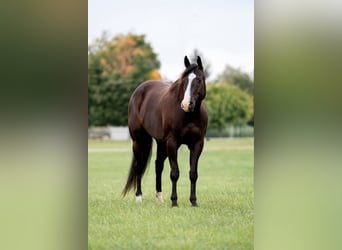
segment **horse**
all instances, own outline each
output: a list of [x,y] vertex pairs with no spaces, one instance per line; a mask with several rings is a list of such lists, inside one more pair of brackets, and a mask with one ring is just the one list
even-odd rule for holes
[[193,207],[197,207],[196,188],[196,182],[198,178],[198,161],[203,149],[205,135],[207,130],[208,116],[207,109],[203,100],[206,95],[206,89],[205,76],[201,59],[198,55],[197,60],[197,64],[191,64],[187,56],[184,59],[185,70],[177,80],[173,83],[165,83],[160,81],[150,80],[139,85],[132,94],[128,106],[128,123],[129,131],[132,141],[133,156],[131,165],[126,184],[122,192],[123,197],[132,189],[136,189],[136,201],[141,203],[142,199],[141,181],[150,157],[153,137],[157,145],[157,154],[155,162],[156,186],[156,197],[159,202],[163,202],[162,191],[162,181],[161,177],[164,166],[164,162],[167,156],[171,167],[170,178],[172,182],[172,188],[171,197],[172,207],[177,207],[177,182],[179,178],[179,168],[177,160],[177,154],[179,147],[184,143],[190,151],[190,169],[189,174],[190,184],[190,201]]

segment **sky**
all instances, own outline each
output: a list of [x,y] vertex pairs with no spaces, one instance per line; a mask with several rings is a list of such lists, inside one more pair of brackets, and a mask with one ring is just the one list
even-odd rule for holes
[[157,0],[146,0],[142,1],[134,0],[88,0],[88,45],[106,31],[111,35],[126,34],[130,32],[138,34],[146,34],[145,40],[150,43],[152,47],[157,54],[161,64],[160,72],[163,78],[171,80],[176,80],[184,69],[183,57],[190,54],[194,49],[198,49],[211,66],[211,79],[213,79],[224,70],[227,64],[247,72],[252,76],[254,71],[254,0],[175,0],[169,1]]

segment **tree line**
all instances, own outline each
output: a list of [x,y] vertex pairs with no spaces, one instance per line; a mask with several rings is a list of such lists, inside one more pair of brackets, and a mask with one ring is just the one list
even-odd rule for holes
[[[147,80],[161,80],[161,76],[158,70],[161,64],[150,43],[146,41],[145,35],[131,33],[123,35],[119,35],[111,37],[106,33],[103,34],[88,46],[88,126],[105,126],[109,125],[118,126],[127,126],[127,109],[129,98],[136,87],[141,83]],[[247,124],[254,125],[253,104],[253,98],[254,84],[252,78],[246,73],[240,70],[227,65],[223,72],[213,80],[207,83],[207,89],[206,104],[208,108],[209,118],[209,129],[222,130],[229,125],[238,126]],[[208,78],[211,73],[211,64],[201,52],[195,49],[190,57],[194,62],[199,54],[203,60],[206,69],[205,73]]]

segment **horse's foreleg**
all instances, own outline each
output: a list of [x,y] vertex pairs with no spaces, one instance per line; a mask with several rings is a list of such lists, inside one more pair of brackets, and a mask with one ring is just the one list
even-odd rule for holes
[[162,174],[164,166],[164,162],[167,156],[165,143],[161,142],[158,142],[157,145],[157,157],[155,162],[156,182],[156,197],[159,202],[163,202],[162,191]]
[[171,169],[170,176],[172,183],[172,191],[171,195],[172,207],[178,206],[177,201],[177,183],[179,176],[179,170],[177,160],[177,154],[178,146],[175,141],[171,140],[167,141],[167,153],[169,160]]
[[194,145],[194,147],[190,149],[190,167],[189,176],[191,184],[190,197],[190,201],[192,205],[193,206],[197,206],[196,188],[196,184],[198,176],[198,170],[197,172],[198,166],[198,160],[201,154],[203,147],[203,140]]

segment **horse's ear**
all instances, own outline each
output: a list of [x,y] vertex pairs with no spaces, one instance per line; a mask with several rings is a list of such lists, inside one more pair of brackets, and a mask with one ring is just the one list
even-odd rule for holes
[[186,69],[190,64],[190,62],[187,56],[185,56],[184,58],[184,62]]
[[199,67],[199,69],[203,71],[203,67],[202,62],[200,56],[198,56],[197,59],[197,63]]

